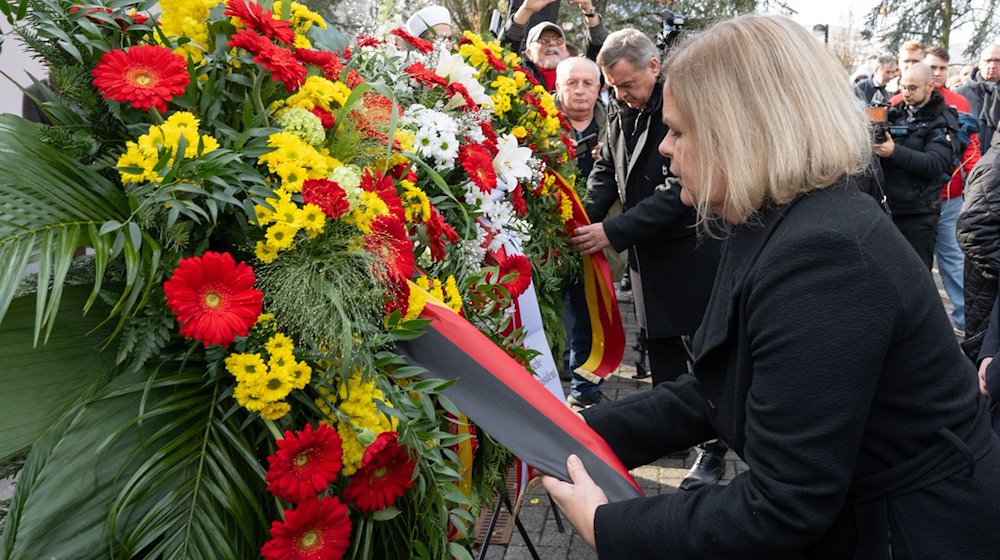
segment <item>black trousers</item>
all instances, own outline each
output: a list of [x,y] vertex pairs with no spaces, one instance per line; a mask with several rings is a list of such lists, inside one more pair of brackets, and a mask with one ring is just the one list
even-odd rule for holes
[[648,338],[646,344],[652,381],[654,386],[661,383],[675,380],[681,375],[690,371],[690,352],[684,337],[676,337]]
[[927,269],[932,270],[937,231],[937,224],[939,217],[939,212],[927,214],[909,214],[893,215],[891,219],[924,263]]

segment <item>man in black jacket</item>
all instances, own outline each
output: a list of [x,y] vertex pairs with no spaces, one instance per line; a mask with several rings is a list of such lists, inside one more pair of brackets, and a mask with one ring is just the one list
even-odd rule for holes
[[[672,380],[689,371],[689,354],[685,339],[697,330],[707,305],[719,260],[720,245],[717,239],[696,236],[696,213],[680,201],[680,186],[667,181],[669,161],[658,153],[658,146],[668,131],[662,120],[662,83],[658,50],[647,36],[631,28],[610,34],[597,59],[607,82],[615,91],[616,99],[609,112],[608,138],[589,178],[588,189],[591,199],[587,212],[593,224],[574,231],[574,244],[588,255],[609,245],[619,251],[628,249],[637,317],[647,336],[646,346],[654,385]],[[710,472],[705,481],[714,482],[721,473],[723,448],[706,451],[709,457],[698,462]],[[607,211],[620,198],[625,212],[618,216],[608,218]]]
[[974,69],[967,83],[956,91],[969,101],[971,114],[977,116],[979,121],[980,150],[984,155],[990,146],[993,133],[1000,121],[1000,96],[995,88],[1000,78],[1000,45],[990,44],[981,53],[977,68]]
[[946,112],[955,110],[946,104],[941,93],[936,91],[931,69],[925,63],[918,63],[905,70],[900,80],[902,101],[891,107],[889,113],[890,130],[884,143],[874,145],[875,152],[882,160],[888,203],[894,223],[930,270],[933,264],[941,186],[952,166],[956,144],[949,123],[957,123],[957,115],[950,120]]
[[890,54],[883,54],[877,58],[875,67],[872,76],[861,81],[855,86],[858,97],[863,100],[866,105],[877,105],[888,104],[891,95],[886,90],[886,85],[898,75],[899,69],[897,58]]

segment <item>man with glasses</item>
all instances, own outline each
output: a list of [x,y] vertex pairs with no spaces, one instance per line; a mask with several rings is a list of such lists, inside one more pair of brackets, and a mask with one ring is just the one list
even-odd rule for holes
[[997,83],[1000,79],[1000,45],[990,44],[981,53],[977,67],[972,72],[966,84],[956,91],[968,100],[971,114],[979,118],[979,136],[981,153],[985,154],[991,143],[993,134],[1000,120],[1000,95],[996,90]]
[[946,104],[943,95],[936,90],[931,68],[921,62],[910,65],[900,79],[901,100],[890,107],[888,119],[890,127],[884,142],[874,146],[875,153],[880,157],[885,179],[885,191],[893,222],[924,262],[928,270],[932,268],[937,232],[941,188],[953,160],[956,143],[949,123],[957,121],[957,112],[951,121],[945,113],[954,109]]
[[[545,21],[527,29],[530,19],[537,13],[558,0],[525,0],[510,18],[501,38],[501,42],[507,47],[516,52],[523,51],[525,68],[529,70],[537,81],[550,92],[554,92],[556,79],[556,66],[563,60],[569,57],[565,33],[556,23]],[[578,6],[585,20],[588,39],[585,55],[594,61],[608,34],[601,16],[596,13],[591,0],[569,0],[569,3]]]

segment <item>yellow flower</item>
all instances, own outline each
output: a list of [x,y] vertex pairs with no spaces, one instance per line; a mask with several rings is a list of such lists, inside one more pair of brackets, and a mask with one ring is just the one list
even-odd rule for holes
[[560,215],[562,223],[567,223],[572,219],[573,215],[573,209],[571,199],[567,196],[562,196],[560,200]]
[[277,216],[274,210],[262,205],[255,205],[254,208],[258,225],[267,225],[276,221],[277,220]]
[[272,367],[261,381],[260,388],[260,395],[261,399],[267,402],[272,402],[284,399],[292,390],[292,379],[290,374],[288,368],[276,368]]
[[267,352],[272,355],[286,353],[292,353],[294,350],[294,344],[291,338],[283,333],[278,332],[271,336],[265,346]]
[[310,238],[315,237],[323,231],[325,226],[326,217],[321,208],[314,204],[306,204],[303,208],[300,214],[302,224],[305,231]]
[[266,235],[267,244],[276,250],[287,249],[293,244],[297,228],[285,223],[279,222],[268,227]]
[[308,384],[311,379],[312,371],[310,366],[304,361],[299,361],[288,369],[292,386],[296,389],[302,389]]
[[445,303],[456,313],[461,311],[463,304],[462,296],[458,289],[456,280],[453,275],[449,275],[444,283]]
[[412,320],[417,318],[423,310],[426,304],[426,298],[423,292],[416,290],[410,290],[408,300],[406,312],[402,320]]
[[228,372],[240,383],[248,383],[262,375],[266,374],[268,368],[259,353],[250,354],[240,353],[235,353],[226,357],[225,362],[225,366]]
[[405,180],[400,183],[404,190],[401,197],[407,222],[412,222],[416,220],[423,222],[431,219],[431,210],[429,200],[425,192],[413,185],[410,181]]
[[260,411],[269,403],[261,398],[261,391],[258,386],[245,383],[238,383],[234,390],[234,397],[241,406],[253,412]]
[[278,256],[278,250],[274,247],[262,241],[257,241],[255,249],[255,255],[262,263],[267,264],[271,263]]
[[294,38],[294,47],[297,49],[311,49],[312,45],[308,38],[304,35],[299,33],[295,33]]
[[271,354],[268,364],[269,369],[286,369],[295,365],[295,357],[291,350],[286,350],[284,351],[278,351]]
[[285,416],[289,412],[291,407],[288,403],[282,401],[280,402],[274,402],[268,403],[263,407],[259,413],[262,418],[269,420],[277,420]]
[[[125,153],[121,155],[116,164],[119,169],[122,182],[128,183],[159,182],[159,176],[152,170],[156,163],[156,159],[147,157],[140,149],[136,143],[131,141],[127,143],[127,149]],[[133,171],[129,171],[121,168],[137,168]]]
[[274,204],[275,223],[285,224],[297,230],[303,226],[302,213],[298,206],[293,202],[289,200],[281,200]]
[[511,130],[511,134],[513,134],[518,140],[522,139],[529,135],[528,131],[525,127],[521,126],[516,126]]

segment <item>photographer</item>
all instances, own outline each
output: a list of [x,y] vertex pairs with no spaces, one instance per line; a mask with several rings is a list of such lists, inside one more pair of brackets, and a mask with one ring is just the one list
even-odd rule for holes
[[[523,66],[531,72],[534,78],[550,92],[554,91],[556,66],[562,61],[569,57],[565,34],[558,24],[546,21],[539,23],[528,29],[528,25],[534,15],[558,0],[525,0],[511,16],[500,39],[504,46],[515,52],[521,52],[525,60]],[[579,8],[585,20],[588,36],[588,42],[586,48],[586,57],[594,61],[608,34],[600,15],[595,12],[591,0],[567,0]]]
[[893,222],[921,258],[929,271],[932,267],[936,238],[941,186],[954,158],[955,143],[946,112],[955,110],[946,104],[941,93],[936,91],[931,69],[926,64],[918,63],[909,67],[900,78],[901,101],[890,107],[888,118],[889,131],[884,142],[874,145],[874,153],[880,157],[885,177],[885,188]]

